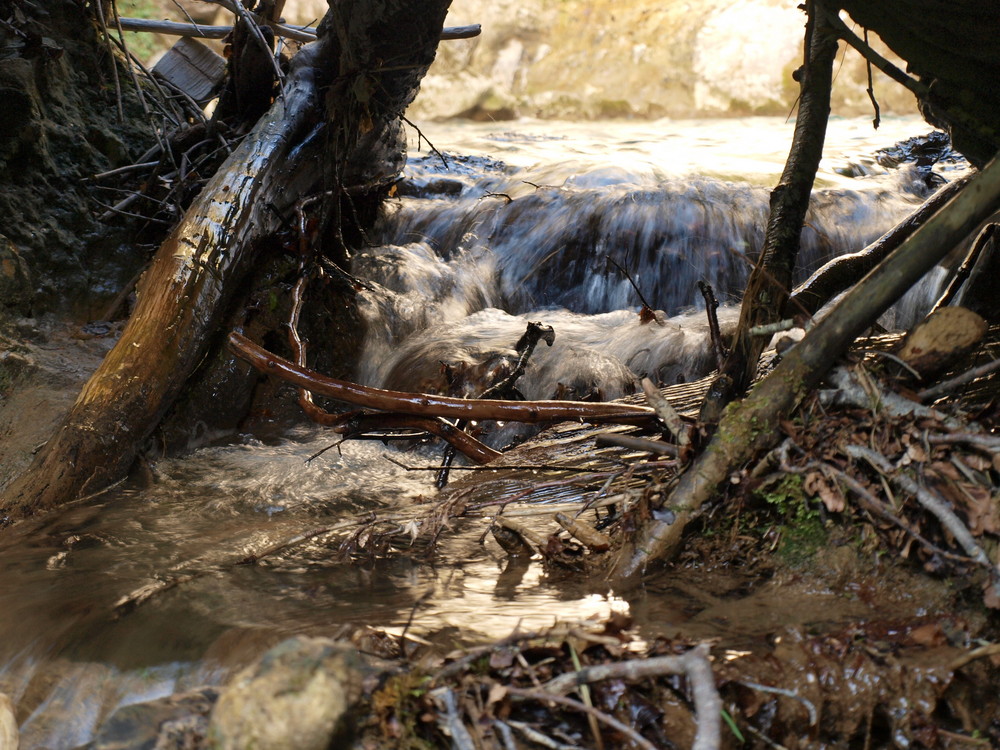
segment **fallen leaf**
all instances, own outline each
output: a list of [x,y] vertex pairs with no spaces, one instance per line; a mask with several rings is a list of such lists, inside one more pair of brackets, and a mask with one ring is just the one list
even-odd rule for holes
[[803,486],[804,490],[811,495],[819,497],[830,512],[843,512],[846,507],[846,502],[838,487],[832,486],[820,472],[810,472],[806,476]]

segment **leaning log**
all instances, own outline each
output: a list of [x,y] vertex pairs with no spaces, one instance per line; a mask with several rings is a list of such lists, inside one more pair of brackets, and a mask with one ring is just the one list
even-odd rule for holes
[[163,243],[138,288],[138,305],[117,343],[83,389],[67,417],[24,472],[0,495],[0,520],[11,521],[97,492],[122,478],[206,351],[208,342],[241,280],[253,264],[255,247],[272,232],[298,199],[320,188],[339,198],[343,189],[389,184],[403,164],[402,154],[378,165],[370,158],[375,148],[398,143],[401,115],[415,95],[421,79],[434,57],[450,0],[342,0],[332,6],[319,27],[319,40],[296,55],[282,95],[203,190],[169,238]]
[[1000,159],[995,159],[958,194],[839,301],[832,311],[786,354],[781,363],[755,386],[744,401],[730,405],[706,449],[682,476],[667,505],[675,512],[672,520],[650,519],[623,550],[611,574],[621,586],[630,583],[652,561],[671,557],[679,547],[687,524],[735,471],[761,451],[771,448],[780,438],[779,420],[785,418],[815,386],[856,337],[983,221],[1000,207]]
[[822,13],[818,13],[810,1],[804,43],[805,60],[798,72],[801,92],[792,145],[779,182],[772,191],[764,247],[748,282],[741,307],[740,319],[729,354],[713,387],[706,396],[699,419],[706,424],[716,424],[726,403],[746,392],[757,369],[757,363],[767,343],[766,339],[752,334],[752,329],[774,323],[781,319],[790,291],[801,239],[801,234],[823,148],[829,115],[833,69],[838,43]]

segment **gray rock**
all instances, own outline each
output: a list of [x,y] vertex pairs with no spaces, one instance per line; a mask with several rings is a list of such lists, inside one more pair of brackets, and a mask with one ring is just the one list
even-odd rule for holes
[[85,746],[86,750],[196,750],[201,747],[208,728],[208,716],[218,697],[218,690],[207,687],[151,701],[124,706],[115,711],[101,726],[92,742]]
[[238,674],[224,690],[211,716],[207,747],[220,750],[327,750],[350,735],[352,728],[348,712],[361,695],[365,666],[358,652],[350,645],[323,638],[297,637],[283,642],[266,653],[255,663]]

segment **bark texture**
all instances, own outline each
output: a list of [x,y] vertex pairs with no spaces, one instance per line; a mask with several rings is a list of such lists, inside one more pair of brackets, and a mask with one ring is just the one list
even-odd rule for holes
[[[0,518],[8,522],[103,489],[124,476],[146,440],[198,364],[232,296],[253,262],[255,245],[274,230],[296,201],[318,189],[333,189],[337,205],[344,186],[373,189],[392,180],[404,159],[397,148],[398,118],[413,98],[434,55],[450,0],[342,0],[334,4],[321,25],[320,40],[297,55],[282,95],[209,183],[160,250],[140,284],[138,304],[119,341],[83,389],[69,415],[23,475],[12,482],[0,497]],[[393,157],[372,159],[373,152],[388,143],[391,147],[377,151]]]
[[745,392],[752,380],[767,339],[750,335],[751,328],[780,320],[790,293],[803,224],[822,152],[829,115],[833,65],[838,47],[837,39],[822,20],[823,15],[810,10],[804,45],[806,58],[798,73],[801,80],[801,96],[791,149],[778,185],[772,191],[764,247],[748,283],[731,352],[721,371],[718,384],[707,397],[700,416],[705,423],[717,422],[726,403]]

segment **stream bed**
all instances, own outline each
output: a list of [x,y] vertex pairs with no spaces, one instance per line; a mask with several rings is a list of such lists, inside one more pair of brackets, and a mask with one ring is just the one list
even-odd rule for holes
[[[377,442],[351,442],[307,460],[334,441],[321,428],[305,425],[289,430],[230,436],[156,464],[147,483],[123,486],[57,516],[23,523],[0,537],[0,691],[13,699],[24,748],[72,749],[88,741],[101,720],[120,705],[220,681],[290,634],[339,635],[361,626],[408,633],[448,647],[473,644],[566,619],[604,618],[612,612],[628,612],[643,638],[668,633],[745,645],[782,627],[827,625],[862,618],[926,614],[926,601],[914,592],[865,601],[828,587],[781,586],[736,570],[689,569],[683,583],[658,578],[627,598],[571,573],[544,572],[539,563],[512,565],[492,539],[480,544],[481,524],[447,535],[431,557],[423,547],[363,563],[339,563],[321,539],[294,546],[253,566],[230,563],[334,520],[402,508],[434,498],[433,472],[409,472],[384,457],[392,452],[410,465],[433,466],[441,449],[425,446],[401,452]],[[443,390],[441,362],[461,372],[509,356],[528,319],[554,326],[556,343],[540,349],[520,385],[526,397],[616,398],[632,391],[637,375],[668,384],[697,380],[713,367],[697,280],[709,281],[724,304],[720,317],[727,321],[762,241],[769,189],[779,179],[794,123],[760,119],[703,122],[447,124],[428,126],[425,134],[444,155],[418,149],[415,134],[406,178],[367,249],[357,254],[352,272],[366,281],[360,306],[367,333],[357,379],[368,384],[410,390]],[[918,119],[885,119],[878,133],[865,121],[834,120],[803,241],[801,278],[832,256],[861,248],[923,202],[940,174],[959,173],[962,164],[880,166],[875,150],[929,130]],[[933,298],[933,281],[894,313],[902,323]],[[657,311],[657,326],[640,326],[637,313],[645,298]],[[509,428],[489,437],[498,446],[518,437]]]

